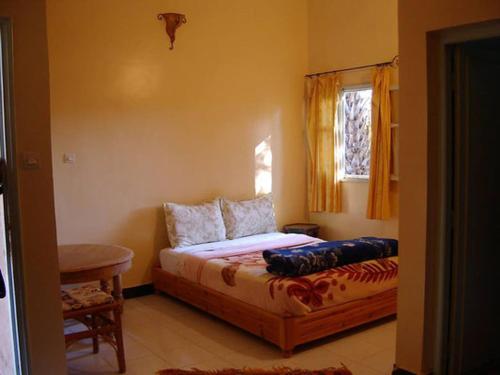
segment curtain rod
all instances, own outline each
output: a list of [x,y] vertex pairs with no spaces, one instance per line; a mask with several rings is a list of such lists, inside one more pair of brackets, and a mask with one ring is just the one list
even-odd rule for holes
[[353,67],[351,68],[345,68],[341,69],[322,72],[308,74],[304,76],[307,78],[328,74],[341,72],[348,71],[359,70],[377,66],[381,66],[388,65],[394,67],[399,65],[399,55],[397,55],[390,61],[379,63],[366,65]]

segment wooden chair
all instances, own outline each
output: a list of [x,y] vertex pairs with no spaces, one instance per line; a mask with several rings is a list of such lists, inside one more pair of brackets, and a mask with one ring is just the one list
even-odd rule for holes
[[84,330],[65,334],[66,349],[77,341],[87,338],[91,338],[93,345],[93,353],[99,353],[99,338],[111,345],[116,352],[119,370],[123,374],[126,370],[122,330],[121,316],[123,308],[122,304],[122,300],[117,300],[110,294],[98,288],[88,285],[81,287],[63,290],[61,290],[61,294],[64,320],[76,320],[82,323],[87,327]]

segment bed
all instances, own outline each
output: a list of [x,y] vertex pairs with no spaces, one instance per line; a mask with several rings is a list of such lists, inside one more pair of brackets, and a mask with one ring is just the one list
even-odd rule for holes
[[153,282],[156,290],[180,299],[265,339],[280,347],[285,357],[289,357],[296,346],[372,321],[395,314],[398,274],[398,258],[394,257],[372,260],[335,268],[301,277],[283,277],[268,273],[261,251],[272,249],[299,247],[316,243],[323,240],[300,234],[285,234],[276,232],[250,236],[241,238],[160,251],[160,266],[153,268]]

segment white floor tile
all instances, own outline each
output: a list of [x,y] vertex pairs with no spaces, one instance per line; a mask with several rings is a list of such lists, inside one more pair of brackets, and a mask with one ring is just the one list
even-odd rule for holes
[[320,369],[330,367],[340,367],[345,360],[345,358],[341,356],[337,355],[326,349],[322,347],[315,347],[315,348],[304,350],[293,355],[292,360],[293,363],[297,364],[296,368],[297,367],[305,369]]
[[[396,321],[388,321],[370,326],[298,347],[291,358],[283,358],[279,348],[257,337],[172,298],[158,295],[152,295],[125,301],[123,325],[127,367],[127,374],[152,374],[156,371],[165,368],[182,368],[219,369],[229,367],[253,367],[260,368],[283,367],[314,369],[339,366],[343,363],[356,375],[389,375],[394,361]],[[69,373],[75,375],[98,374],[116,374],[117,364],[114,350],[106,344],[102,344],[98,354],[92,354],[91,340],[85,340],[72,346],[67,353]],[[74,325],[65,329],[72,330],[80,327]]]
[[205,361],[197,364],[193,366],[186,366],[182,368],[185,369],[190,369],[194,368],[202,370],[214,370],[219,369],[230,368],[232,367],[231,363],[228,362],[221,358],[220,358],[215,357],[210,360]]
[[369,342],[365,342],[355,335],[350,335],[332,341],[328,343],[324,344],[324,348],[330,351],[335,354],[353,359],[358,360],[376,353],[381,351],[380,347]]
[[116,373],[118,367],[112,367],[105,359],[98,355],[95,355],[90,352],[82,353],[84,352],[79,352],[80,355],[76,355],[72,358],[67,361],[68,373],[74,375],[82,375],[93,374],[106,375]]
[[392,370],[395,359],[395,353],[393,349],[386,349],[377,353],[365,358],[363,358],[362,363],[367,366],[381,372],[385,374],[390,374]]
[[169,363],[158,357],[153,355],[150,355],[143,357],[132,360],[127,359],[127,363],[126,364],[127,368],[126,375],[151,375],[155,374],[158,370],[172,367]]
[[[125,356],[128,361],[138,359],[149,356],[153,354],[148,348],[137,341],[127,334],[124,334],[124,340]],[[102,355],[110,364],[115,365],[117,362],[116,352],[110,344],[104,343],[100,343],[100,351]]]

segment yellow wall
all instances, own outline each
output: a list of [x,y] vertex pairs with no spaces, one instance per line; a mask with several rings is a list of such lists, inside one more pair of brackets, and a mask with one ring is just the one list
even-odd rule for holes
[[[133,269],[125,275],[125,287],[149,282],[151,268],[159,250],[167,245],[166,230],[160,204],[164,201],[192,203],[222,195],[235,199],[253,197],[256,168],[255,148],[270,135],[273,157],[273,190],[279,224],[305,219],[305,153],[303,137],[303,76],[307,69],[307,4],[305,0],[262,0],[242,1],[220,0],[155,0],[139,2],[135,0],[48,0],[48,24],[54,169],[58,239],[60,243],[82,242],[117,243],[132,248],[136,255]],[[163,24],[155,16],[161,12],[179,12],[187,14],[187,23],[178,29],[175,49],[170,52]],[[76,164],[62,164],[64,152],[76,153]]]
[[[62,326],[62,314],[60,300],[53,193],[50,128],[49,79],[45,9],[44,0],[20,1],[0,1],[0,16],[11,18],[13,26],[14,64],[13,79],[14,83],[13,92],[16,140],[15,146],[18,157],[18,189],[19,193],[25,305],[31,370],[31,374],[65,374],[64,344]],[[21,165],[21,154],[26,151],[40,153],[40,169],[32,170],[22,170]]]
[[337,0],[309,0],[309,72],[318,72],[368,64],[389,60],[398,53],[397,20],[397,0],[359,0],[355,1]]
[[[368,0],[356,1],[334,0],[309,0],[309,65],[308,70],[312,73],[388,61],[398,54],[397,23],[397,0]],[[343,212],[339,214],[315,213],[310,214],[309,220],[321,225],[321,237],[329,239],[343,239],[370,235],[398,238],[398,182],[391,183],[393,219],[386,221],[366,219],[366,212],[368,193],[368,181],[346,181],[342,184],[343,194]],[[371,70],[360,71],[343,73],[341,82],[346,86],[371,83]],[[393,85],[397,85],[397,71],[394,71]]]
[[[400,121],[401,125],[400,138],[400,191],[401,195],[400,208],[400,282],[398,308],[398,332],[396,361],[399,366],[416,373],[423,372],[431,368],[431,358],[424,355],[425,318],[424,312],[425,307],[427,207],[427,121],[428,117],[427,102],[426,32],[461,25],[500,18],[500,3],[496,0],[486,0],[482,1],[466,0],[458,2],[454,0],[399,0],[399,41],[401,61],[400,72]],[[432,306],[426,307],[432,311]]]

